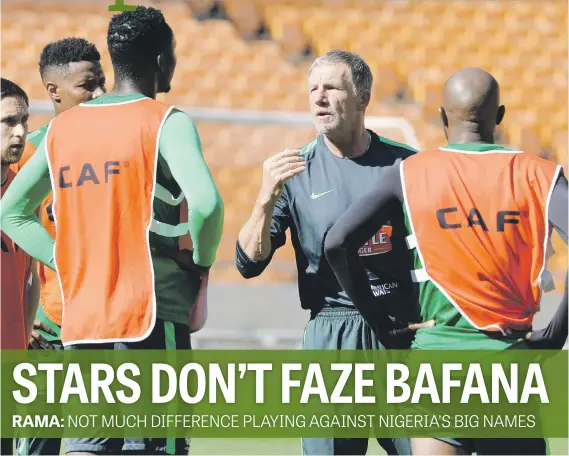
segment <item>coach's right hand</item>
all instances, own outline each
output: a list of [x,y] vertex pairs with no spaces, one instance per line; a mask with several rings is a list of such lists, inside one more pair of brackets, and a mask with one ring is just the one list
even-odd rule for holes
[[274,204],[281,195],[284,189],[284,185],[288,180],[304,171],[306,164],[304,157],[300,156],[300,149],[286,149],[285,151],[277,154],[267,159],[263,165],[263,176],[262,185],[260,193],[260,202],[263,204]]

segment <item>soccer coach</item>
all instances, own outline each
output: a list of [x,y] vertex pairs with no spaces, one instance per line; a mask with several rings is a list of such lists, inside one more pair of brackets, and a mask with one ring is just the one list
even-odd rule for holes
[[[410,339],[386,338],[391,328],[372,328],[367,325],[339,284],[326,260],[323,250],[325,236],[338,218],[382,177],[386,169],[415,153],[410,147],[385,139],[366,129],[364,124],[365,112],[370,100],[373,78],[369,67],[360,56],[344,51],[331,51],[315,60],[308,73],[309,102],[314,125],[319,136],[301,149],[288,149],[264,161],[262,185],[250,217],[240,231],[236,248],[236,265],[243,277],[250,278],[260,275],[270,262],[276,250],[286,243],[286,230],[290,229],[297,264],[299,293],[302,308],[310,310],[310,320],[306,326],[303,343],[303,349],[373,349],[410,347]],[[389,221],[360,249],[378,307],[388,307],[394,328],[407,328],[409,323],[419,321],[418,308],[410,273],[413,263],[405,242],[403,213],[400,208],[394,211]],[[302,440],[303,455],[367,454],[368,439],[311,438]],[[377,439],[388,454],[411,454],[408,439]]]

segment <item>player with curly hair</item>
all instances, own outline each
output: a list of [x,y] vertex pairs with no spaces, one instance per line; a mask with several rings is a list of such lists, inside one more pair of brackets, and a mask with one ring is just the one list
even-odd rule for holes
[[[205,316],[195,310],[202,310],[209,269],[214,260],[221,237],[223,218],[223,204],[201,152],[200,140],[194,124],[185,113],[155,99],[157,93],[168,93],[176,64],[174,34],[160,11],[154,8],[139,7],[112,17],[109,25],[107,40],[115,75],[115,86],[111,92],[63,112],[52,121],[38,151],[18,175],[3,200],[2,225],[8,235],[33,257],[57,271],[63,297],[63,315],[61,337],[65,349],[190,349],[190,331],[200,328]],[[166,439],[110,439],[101,437],[65,439],[66,453],[117,454],[123,452],[151,454],[188,454],[189,439],[179,439],[174,445]],[[56,243],[35,216],[34,211],[49,192],[52,185],[53,189],[53,213],[57,235]]]
[[[100,54],[95,45],[82,38],[70,37],[50,43],[42,50],[39,61],[39,72],[44,86],[53,104],[55,113],[57,115],[77,105],[102,95],[105,91],[105,77],[100,61]],[[60,331],[62,307],[60,289],[56,274],[40,262],[38,271],[40,286],[40,303],[35,319],[30,339],[30,348],[39,349],[61,349]],[[23,438],[17,440],[17,454],[24,455],[59,454],[61,438]],[[28,134],[22,159],[10,168],[17,173],[33,155],[46,134],[48,126],[47,124]],[[39,212],[39,217],[48,232],[55,238],[55,225],[52,213],[53,198],[51,194],[42,202]]]

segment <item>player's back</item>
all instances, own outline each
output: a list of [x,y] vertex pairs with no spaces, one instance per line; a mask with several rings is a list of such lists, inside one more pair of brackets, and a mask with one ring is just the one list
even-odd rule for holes
[[102,99],[80,105],[61,114],[52,121],[47,136],[46,144],[54,193],[53,213],[57,231],[55,256],[63,297],[63,321],[62,340],[66,343],[111,340],[141,340],[151,329],[157,314],[153,270],[148,238],[153,214],[152,207],[156,181],[159,136],[162,125],[170,110],[169,106],[147,97],[123,102],[105,103]]
[[[511,151],[495,145],[464,145],[423,152],[405,161],[402,166],[403,183],[408,221],[414,237],[410,238],[411,245],[417,245],[417,253],[422,267],[415,271],[415,279],[420,282],[431,281],[443,295],[440,300],[448,299],[466,320],[476,328],[488,331],[523,330],[530,326],[541,296],[541,275],[545,267],[547,242],[551,232],[547,216],[548,202],[560,168],[554,163],[516,151]],[[441,306],[432,297],[423,301],[423,318],[442,318],[442,324],[453,324],[451,319],[442,317]]]

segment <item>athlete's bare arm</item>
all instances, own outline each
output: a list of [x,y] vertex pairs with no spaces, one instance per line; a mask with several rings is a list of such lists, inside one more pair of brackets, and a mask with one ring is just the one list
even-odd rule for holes
[[[565,343],[568,336],[568,279],[566,274],[565,287],[563,297],[556,313],[547,327],[530,333],[525,337],[534,348],[542,348],[561,349]],[[549,205],[548,212],[549,221],[566,244],[568,235],[568,181],[562,174],[558,180],[553,190]]]
[[[27,335],[29,338],[33,330],[35,318],[39,303],[40,295],[40,288],[39,277],[37,269],[37,260],[32,259],[31,264],[31,283],[29,284],[29,288],[27,292]],[[27,282],[25,286],[28,286]]]
[[326,236],[324,248],[326,257],[339,282],[356,307],[371,327],[378,329],[378,334],[384,333],[391,325],[388,315],[375,304],[367,273],[358,254],[358,248],[371,238],[384,223],[388,221],[390,216],[393,212],[393,205],[401,204],[403,195],[400,178],[399,161],[385,173],[385,177],[368,193],[350,207],[334,225]]
[[2,198],[2,209],[1,220],[2,230],[21,248],[33,258],[55,270],[54,257],[54,240],[42,225],[35,212],[45,198],[51,191],[51,185],[45,149],[45,139],[40,144],[35,154],[18,173]]
[[262,261],[267,259],[271,253],[272,249],[270,233],[271,224],[275,207],[284,190],[284,184],[290,179],[304,170],[306,166],[304,158],[300,156],[300,149],[288,149],[283,152],[276,154],[265,161],[263,165],[263,176],[262,185],[251,215],[240,231],[238,237],[238,242],[243,252],[252,261]]
[[213,264],[221,238],[224,214],[223,202],[202,154],[200,139],[194,123],[186,113],[179,111],[174,111],[165,122],[160,137],[159,149],[162,156],[166,161],[174,178],[180,187],[187,201],[189,213],[189,228],[194,248],[193,259],[195,264],[206,268]]

